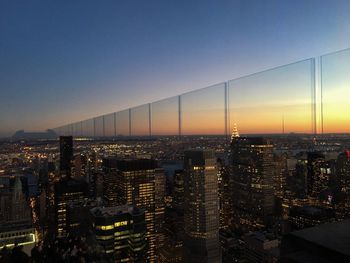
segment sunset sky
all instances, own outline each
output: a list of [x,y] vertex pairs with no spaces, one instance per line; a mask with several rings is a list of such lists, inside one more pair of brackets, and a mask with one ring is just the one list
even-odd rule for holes
[[[350,1],[338,1],[301,0],[279,1],[244,0],[240,1],[36,1],[3,0],[0,5],[0,137],[9,136],[15,131],[21,129],[35,131],[47,129],[163,99],[296,61],[302,62],[229,82],[230,114],[230,123],[236,122],[239,129],[247,133],[281,131],[283,115],[286,132],[311,132],[311,70],[309,58],[350,47]],[[323,58],[322,76],[324,107],[323,127],[325,132],[349,132],[350,62],[349,51]],[[224,122],[222,89],[209,88],[206,94],[200,91],[183,96],[182,129],[184,134],[203,133],[214,133],[223,129]],[[161,134],[177,130],[176,99],[153,104],[153,132]],[[142,107],[134,110],[134,133],[142,133],[147,124],[146,114]],[[118,114],[121,125],[117,127],[119,134],[126,133],[128,128],[127,111]],[[91,121],[83,124],[91,131]]]

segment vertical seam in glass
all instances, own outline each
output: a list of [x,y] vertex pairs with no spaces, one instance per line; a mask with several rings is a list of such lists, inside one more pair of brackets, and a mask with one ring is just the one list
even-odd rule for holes
[[114,112],[114,135],[116,138],[116,114],[118,113]]
[[311,120],[311,126],[312,132],[314,135],[314,137],[317,133],[316,124],[316,77],[315,62],[315,58],[312,58],[311,61],[311,115],[312,113]]
[[322,56],[320,56],[319,72],[320,74],[319,80],[320,98],[320,118],[321,124],[320,122],[321,128],[321,134],[325,133],[324,132],[324,125],[323,106],[323,77],[322,64],[323,66]]
[[149,116],[149,135],[151,138],[152,134],[152,104],[150,103],[148,104],[149,108],[148,106]]
[[228,91],[227,82],[225,82],[224,85],[224,111],[225,125],[225,129],[224,133],[227,140],[228,138],[228,99],[227,95]]
[[129,136],[131,136],[131,130],[132,126],[131,119],[131,108],[129,108]]
[[105,137],[105,115],[102,116],[103,128],[103,137]]
[[181,124],[182,120],[181,119],[181,95],[179,95],[178,98],[178,113],[179,121],[178,119],[179,123],[178,124],[179,127],[178,134],[180,138],[182,134],[181,127],[182,129]]
[[96,137],[96,118],[93,118],[93,137]]

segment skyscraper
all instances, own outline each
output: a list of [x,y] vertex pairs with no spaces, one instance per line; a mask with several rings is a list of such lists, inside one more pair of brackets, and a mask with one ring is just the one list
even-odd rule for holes
[[242,232],[252,231],[267,227],[272,221],[274,209],[274,199],[273,178],[274,174],[273,157],[273,145],[267,140],[263,138],[257,138],[237,137],[232,139],[231,148],[231,170],[233,182],[232,190],[233,198],[233,219],[234,227]]
[[155,221],[162,217],[156,216],[156,210],[159,211],[160,206],[156,204],[156,200],[155,196],[159,195],[158,190],[160,190],[164,193],[161,187],[156,187],[156,177],[160,174],[164,174],[163,170],[157,167],[156,161],[148,159],[131,159],[127,160],[118,160],[116,164],[117,170],[116,176],[117,178],[117,183],[116,190],[118,194],[117,199],[117,203],[120,205],[132,205],[140,209],[145,209],[145,217],[147,228],[147,233],[146,235],[149,245],[147,253],[148,261],[155,262],[156,258],[157,234],[160,233],[157,228],[160,224]]
[[54,184],[54,207],[55,213],[56,235],[59,237],[65,237],[69,228],[69,222],[67,219],[67,207],[70,202],[75,202],[80,201],[82,202],[87,199],[89,195],[89,191],[87,183],[84,181],[71,178],[64,178]]
[[73,159],[73,137],[71,136],[60,136],[60,170],[61,174],[65,174],[66,176],[70,176],[71,174],[71,163]]
[[125,206],[105,207],[96,207],[90,210],[93,217],[94,225],[94,230],[97,241],[106,255],[110,255],[114,260],[116,262],[146,262],[146,253],[147,249],[146,230],[145,214],[144,210],[138,209],[132,206],[124,205]]
[[185,238],[184,242],[185,258],[185,262],[221,262],[221,257],[219,237],[218,188],[218,183],[216,163],[216,159],[213,151],[207,150],[191,150],[185,151],[184,160],[185,173],[184,174],[184,220]]

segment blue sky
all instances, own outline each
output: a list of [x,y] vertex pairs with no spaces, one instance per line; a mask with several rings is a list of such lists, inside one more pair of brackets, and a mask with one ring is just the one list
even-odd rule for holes
[[236,1],[91,1],[27,1],[1,0],[0,8],[0,136],[6,136],[19,129],[32,130],[41,130],[168,97],[269,68],[350,47],[350,1],[305,0],[275,1],[248,0]]

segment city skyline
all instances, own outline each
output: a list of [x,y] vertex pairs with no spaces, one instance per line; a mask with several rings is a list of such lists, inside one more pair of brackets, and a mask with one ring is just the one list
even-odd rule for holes
[[[263,4],[257,2],[253,5],[241,2],[224,2],[221,6],[210,2],[178,4],[152,2],[146,5],[134,3],[123,5],[108,2],[97,7],[92,3],[59,4],[51,5],[38,1],[31,5],[5,2],[1,3],[2,23],[0,30],[2,36],[1,83],[1,124],[0,137],[10,136],[17,130],[41,130],[80,120],[175,95],[268,68],[349,47],[349,26],[347,14],[350,7],[346,1],[331,3],[310,2],[304,3],[268,1]],[[332,90],[329,109],[325,114],[325,132],[349,132],[348,128],[341,127],[333,115],[343,123],[348,118],[339,116],[340,108],[342,112],[348,109],[345,100],[339,108],[339,99],[346,90],[346,82],[341,82],[338,91]],[[281,130],[282,113],[269,118],[275,123],[272,128],[257,126],[256,132],[270,132],[277,129]],[[293,124],[289,131],[300,132],[310,132],[309,116],[305,116],[302,126]],[[297,106],[300,113],[291,117],[298,120],[311,100],[304,97],[303,106]],[[252,124],[236,121],[244,134],[245,127]],[[254,110],[249,114],[244,112],[238,113],[245,119],[254,115]],[[188,134],[197,133],[185,122],[185,128]],[[222,122],[209,130],[206,134],[222,128]],[[331,76],[324,83],[329,86],[335,86]],[[286,133],[290,121],[285,113]],[[81,17],[75,15],[77,10],[81,11]],[[271,88],[270,94],[278,89]]]

